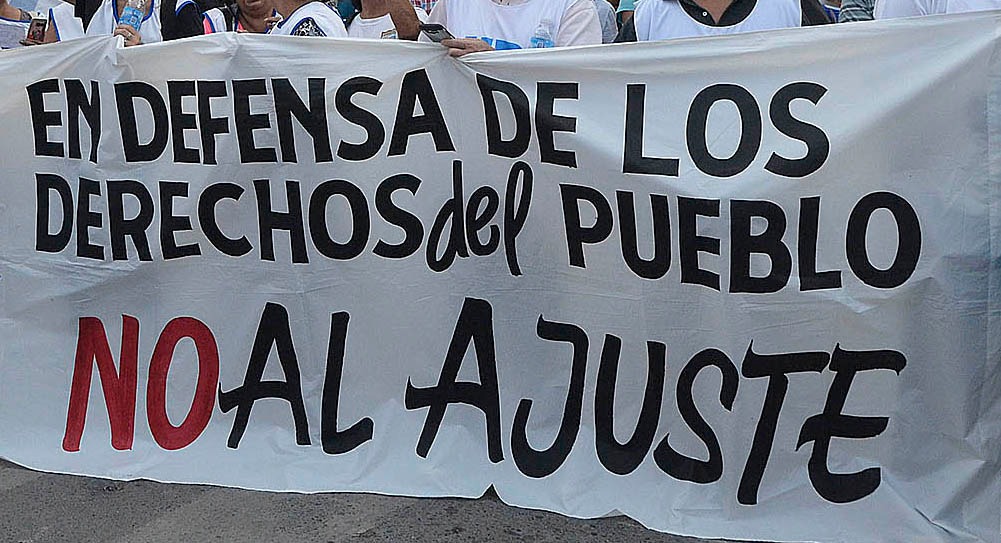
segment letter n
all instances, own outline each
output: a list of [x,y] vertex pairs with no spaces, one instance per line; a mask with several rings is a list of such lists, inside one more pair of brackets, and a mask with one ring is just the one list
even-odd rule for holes
[[123,315],[122,335],[118,370],[115,363],[103,324],[100,319],[93,317],[79,318],[79,331],[66,426],[62,447],[67,452],[79,452],[81,439],[85,424],[93,370],[92,364],[96,363],[109,417],[111,433],[111,444],[117,450],[130,450],[133,444],[136,401],[139,321],[134,317]]

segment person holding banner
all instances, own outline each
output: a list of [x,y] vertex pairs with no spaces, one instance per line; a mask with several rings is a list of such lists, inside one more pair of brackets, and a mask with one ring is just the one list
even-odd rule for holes
[[285,18],[267,32],[273,35],[324,37],[347,37],[347,33],[343,22],[337,10],[318,0],[276,0],[277,11]]
[[690,37],[721,35],[832,23],[819,0],[644,0],[637,3],[633,17],[623,25],[616,42],[653,41]]
[[874,19],[886,19],[917,16],[952,13],[961,13],[997,9],[1001,9],[1001,0],[876,0],[874,10]]
[[85,31],[81,19],[75,16],[75,7],[72,3],[60,2],[58,4],[48,9],[48,23],[45,29],[44,38],[40,41],[26,39],[22,45],[31,46],[72,40],[85,37]]
[[123,37],[125,46],[133,46],[145,43],[156,43],[164,40],[161,13],[162,0],[152,0],[148,2],[143,2],[143,16],[136,27],[120,23],[120,18],[127,4],[127,0],[104,0],[98,7],[86,27],[86,37],[97,36],[117,35]]
[[[75,0],[74,15],[81,20],[87,36],[122,35],[127,46],[178,39],[202,34],[202,13],[208,6],[203,7],[202,2],[215,0],[149,0],[142,2],[144,16],[136,29],[127,25],[119,24],[119,19],[126,5],[126,0]],[[59,41],[66,41],[61,36]]]
[[420,32],[420,23],[427,21],[428,17],[427,13],[415,6],[408,0],[354,0],[359,13],[349,23],[347,28],[348,36],[353,38],[368,39],[389,39],[416,40]]
[[230,31],[254,33],[266,33],[269,29],[269,23],[275,19],[277,14],[272,0],[236,0],[236,4],[228,4],[224,6],[207,10],[203,15],[203,26],[205,34]]
[[592,0],[438,0],[429,17],[429,22],[443,25],[459,38],[444,40],[442,44],[449,48],[449,55],[456,57],[475,52],[486,51],[602,44],[602,32],[596,9]]

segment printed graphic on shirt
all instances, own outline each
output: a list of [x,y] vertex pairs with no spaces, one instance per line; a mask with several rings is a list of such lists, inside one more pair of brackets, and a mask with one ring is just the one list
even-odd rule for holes
[[298,36],[327,37],[326,35],[313,18],[309,17],[301,20],[292,30],[291,35]]
[[506,50],[523,49],[519,44],[508,41],[502,39],[482,36],[465,36],[468,38],[474,38],[482,40],[496,50]]

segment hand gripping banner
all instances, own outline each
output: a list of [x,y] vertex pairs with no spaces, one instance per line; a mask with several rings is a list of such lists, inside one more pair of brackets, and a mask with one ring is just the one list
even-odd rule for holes
[[654,529],[704,537],[820,542],[1001,542],[1001,328],[999,324],[1001,77],[998,12],[650,44],[485,54],[455,61],[438,46],[226,34],[124,50],[113,39],[82,40],[0,54],[0,155],[4,181],[0,225],[0,456],[35,469],[122,479],[138,478],[283,491],[361,491],[413,496],[481,496],[491,485],[506,503],[586,517],[623,513]]

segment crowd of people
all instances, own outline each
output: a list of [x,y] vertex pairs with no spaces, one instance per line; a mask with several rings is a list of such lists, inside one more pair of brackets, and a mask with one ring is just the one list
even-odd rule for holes
[[219,32],[245,32],[303,36],[440,41],[453,56],[492,50],[588,45],[617,42],[652,41],[854,21],[994,9],[1001,9],[1001,0],[74,0],[37,0],[42,10],[32,11],[11,4],[11,0],[0,0],[0,49],[78,39],[86,36],[121,35],[126,47]]

